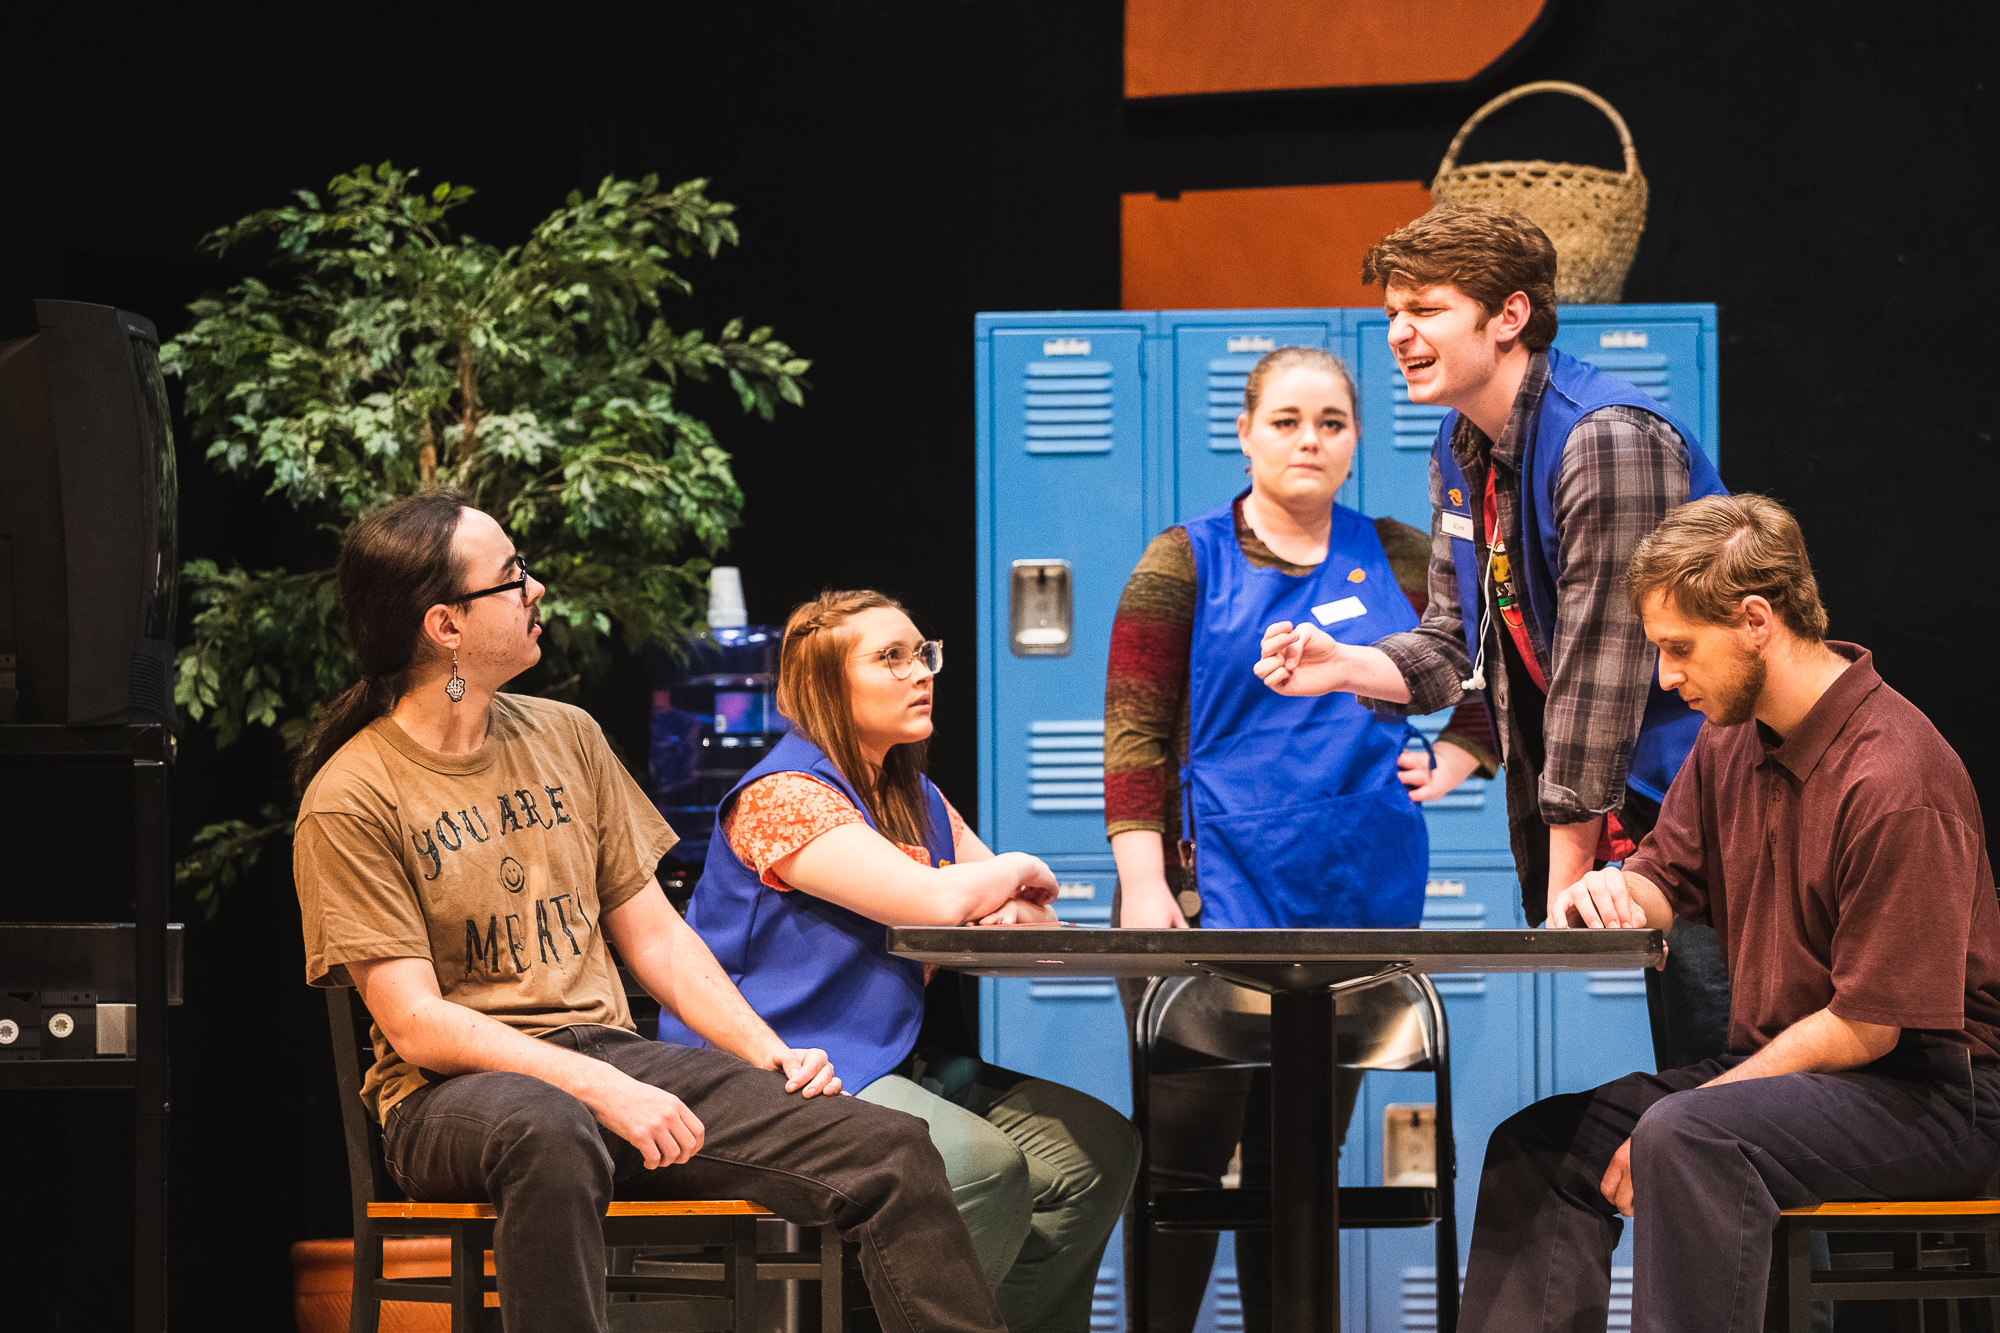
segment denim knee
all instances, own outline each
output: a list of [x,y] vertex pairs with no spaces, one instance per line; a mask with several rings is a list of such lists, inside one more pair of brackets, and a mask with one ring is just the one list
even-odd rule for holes
[[540,1080],[520,1075],[520,1087],[509,1089],[508,1111],[494,1124],[483,1159],[489,1177],[497,1172],[517,1178],[557,1180],[602,1192],[608,1198],[612,1187],[613,1165],[595,1115],[576,1097]]
[[1690,1093],[1683,1091],[1663,1098],[1647,1109],[1641,1116],[1631,1135],[1632,1148],[1635,1156],[1641,1148],[1654,1145],[1664,1146],[1684,1141],[1691,1137],[1702,1137],[1700,1126],[1702,1118]]
[[1691,1164],[1704,1158],[1714,1159],[1718,1151],[1737,1158],[1743,1147],[1719,1131],[1694,1090],[1686,1090],[1664,1098],[1645,1111],[1631,1134],[1631,1167],[1635,1180],[1643,1173],[1657,1177],[1663,1174],[1685,1175]]
[[1547,1136],[1538,1111],[1542,1104],[1537,1102],[1517,1111],[1498,1124],[1491,1133],[1486,1148],[1486,1160],[1490,1163],[1497,1154],[1515,1151],[1527,1144],[1538,1142]]

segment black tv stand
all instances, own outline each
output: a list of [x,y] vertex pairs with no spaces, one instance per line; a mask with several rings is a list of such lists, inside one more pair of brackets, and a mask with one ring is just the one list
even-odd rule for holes
[[134,890],[134,971],[137,1031],[136,1057],[0,1061],[0,1089],[132,1088],[135,1096],[135,1278],[134,1327],[137,1333],[163,1333],[167,1325],[167,1166],[170,1105],[168,1045],[168,894],[172,879],[171,820],[175,742],[170,730],[160,725],[91,727],[0,725],[0,764],[130,763],[133,767]]

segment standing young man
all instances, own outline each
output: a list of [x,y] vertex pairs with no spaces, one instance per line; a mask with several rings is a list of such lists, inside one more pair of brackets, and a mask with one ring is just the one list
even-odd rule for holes
[[[590,716],[568,706],[498,691],[539,659],[541,586],[496,521],[441,490],[400,500],[362,521],[344,543],[336,578],[362,680],[326,708],[296,770],[304,793],[294,853],[310,984],[355,984],[377,1024],[375,1063],[361,1093],[383,1124],[387,1166],[412,1199],[493,1202],[501,1317],[508,1328],[545,1333],[601,1333],[608,1328],[601,1219],[614,1191],[627,1198],[747,1198],[799,1224],[835,1223],[859,1245],[868,1286],[886,1331],[1000,1333],[1002,1323],[923,1120],[845,1096],[823,1051],[791,1049],[754,1013],[651,877],[675,836],[619,765]],[[653,1042],[635,1033],[609,943],[649,993],[709,1043],[702,1050]]]
[[[1617,584],[1632,547],[1674,506],[1724,489],[1691,433],[1645,392],[1556,350],[1555,251],[1542,231],[1522,215],[1500,208],[1441,205],[1380,242],[1364,259],[1363,280],[1384,284],[1390,345],[1413,402],[1450,407],[1434,444],[1430,485],[1433,512],[1429,604],[1419,628],[1361,647],[1338,644],[1315,625],[1273,625],[1256,671],[1281,694],[1353,691],[1394,711],[1422,715],[1485,690],[1501,735],[1512,846],[1528,923],[1543,921],[1548,896],[1625,852],[1647,831],[1700,726],[1698,716],[1652,684],[1652,653]],[[1648,980],[1656,1053],[1663,1068],[1721,1050],[1728,992],[1712,940],[1692,930],[1674,952],[1667,978]]]
[[1550,901],[1551,927],[1654,927],[1679,940],[1688,921],[1719,930],[1736,985],[1726,1056],[1540,1101],[1499,1126],[1487,1147],[1459,1326],[1466,1331],[1604,1327],[1620,1214],[1637,1219],[1633,1329],[1751,1333],[1763,1327],[1771,1235],[1780,1210],[1832,1200],[1977,1197],[1990,1191],[2000,1158],[2000,915],[1978,802],[1962,762],[1921,713],[1880,679],[1865,648],[1823,640],[1826,620],[1796,522],[1762,496],[1705,498],[1677,510],[1635,550],[1629,598],[1660,654],[1660,678],[1708,718],[1652,832],[1622,867],[1588,873]]

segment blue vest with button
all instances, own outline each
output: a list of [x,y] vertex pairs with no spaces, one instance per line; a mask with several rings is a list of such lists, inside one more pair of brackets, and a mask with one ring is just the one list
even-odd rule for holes
[[[886,925],[800,890],[774,891],[717,836],[712,839],[703,874],[690,900],[687,919],[755,1011],[792,1047],[825,1049],[845,1087],[856,1092],[895,1068],[913,1050],[924,1015],[923,964],[891,955],[886,948]],[[876,823],[851,783],[824,752],[793,730],[722,799],[717,816],[727,812],[745,786],[766,776],[797,771],[830,784],[850,801],[871,829]],[[925,778],[929,820],[926,849],[934,866],[950,864],[955,854],[949,816],[940,792]],[[661,1013],[659,1040],[698,1047],[703,1040],[670,1014]]]
[[[1679,434],[1686,447],[1690,500],[1728,492],[1692,431],[1644,391],[1552,347],[1547,351],[1549,378],[1530,422],[1521,465],[1522,486],[1520,551],[1511,555],[1515,581],[1523,596],[1525,623],[1543,661],[1550,661],[1562,565],[1555,493],[1569,434],[1586,414],[1608,407],[1626,406],[1660,417]],[[1693,746],[1702,718],[1675,695],[1662,690],[1654,679],[1638,736],[1631,742],[1627,766],[1628,784],[1659,802]],[[1459,414],[1453,410],[1443,418],[1433,449],[1445,510],[1468,517],[1476,531],[1483,522],[1483,496],[1474,496],[1449,446]],[[1452,546],[1469,661],[1477,660],[1483,619],[1482,574],[1474,541],[1454,536]]]
[[1343,642],[1365,643],[1418,624],[1369,519],[1334,504],[1326,560],[1301,576],[1249,564],[1237,539],[1234,501],[1185,523],[1197,574],[1197,605],[1190,646],[1188,761],[1182,772],[1185,827],[1194,841],[1204,927],[1414,927],[1421,918],[1429,842],[1422,815],[1396,774],[1408,733],[1403,723],[1384,720],[1346,693],[1295,699],[1271,691],[1250,669],[1265,625],[1281,620],[1322,623]]

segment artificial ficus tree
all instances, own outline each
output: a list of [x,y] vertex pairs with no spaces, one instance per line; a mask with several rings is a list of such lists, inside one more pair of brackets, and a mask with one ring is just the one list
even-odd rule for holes
[[[393,499],[436,484],[454,486],[503,523],[548,590],[543,606],[544,659],[531,683],[548,692],[573,692],[621,639],[629,647],[683,633],[700,622],[699,584],[740,517],[742,497],[713,430],[679,401],[688,381],[726,383],[743,409],[771,418],[781,402],[801,404],[807,363],[765,329],[730,320],[715,339],[668,324],[662,300],[691,291],[675,266],[739,241],[730,205],[707,198],[703,179],[661,190],[656,177],[604,180],[592,195],[575,191],[519,244],[503,248],[454,231],[450,217],[475,191],[446,182],[424,191],[387,162],[336,176],[323,199],[311,190],[210,233],[203,246],[217,255],[268,244],[264,274],[192,304],[193,327],[161,348],[163,368],[184,381],[187,420],[212,465],[286,499],[303,523],[340,531]],[[193,559],[182,570],[194,610],[192,641],[179,652],[176,703],[226,746],[248,727],[273,728],[296,747],[322,704],[354,681],[354,664],[340,629],[331,570],[249,570]],[[266,847],[290,834],[293,810],[272,806],[203,828],[177,877],[208,905]]]

